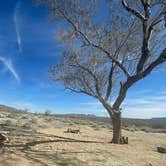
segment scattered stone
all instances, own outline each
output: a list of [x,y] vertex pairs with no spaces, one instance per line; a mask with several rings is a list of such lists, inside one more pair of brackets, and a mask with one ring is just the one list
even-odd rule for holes
[[166,148],[162,147],[157,147],[157,151],[160,153],[166,153]]
[[5,135],[1,133],[0,134],[0,145],[3,145],[4,143],[9,141],[8,137]]

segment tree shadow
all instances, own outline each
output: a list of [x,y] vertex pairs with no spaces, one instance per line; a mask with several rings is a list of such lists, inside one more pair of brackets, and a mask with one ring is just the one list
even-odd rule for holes
[[55,152],[53,153],[49,153],[46,151],[24,151],[26,150],[22,151],[25,153],[26,158],[33,161],[33,162],[42,164],[44,166],[50,166],[54,165],[63,166],[70,166],[68,165],[77,166],[86,166],[84,165],[88,166],[87,162],[84,162],[75,157],[74,155],[66,157],[63,156],[63,153],[59,152],[60,153]]
[[27,148],[31,146],[35,146],[35,145],[48,143],[55,142],[63,142],[78,143],[97,143],[104,144],[104,142],[98,141],[93,141],[81,140],[70,138],[59,136],[55,136],[55,135],[53,136],[59,139],[50,140],[46,140],[34,141],[28,142],[24,144],[20,143],[22,144],[5,144],[4,147],[22,147],[26,149]]
[[28,160],[32,161],[34,163],[38,163],[44,166],[57,165],[62,166],[66,166],[71,165],[76,166],[81,165],[79,166],[86,165],[88,166],[87,162],[84,162],[78,159],[75,154],[79,154],[83,153],[94,154],[100,153],[101,152],[93,151],[79,151],[79,149],[78,149],[75,151],[71,151],[69,150],[60,152],[56,151],[48,151],[32,150],[31,146],[32,147],[36,145],[50,143],[62,142],[67,143],[65,142],[74,143],[97,144],[105,144],[105,142],[96,141],[92,141],[82,140],[65,137],[53,135],[46,135],[44,134],[43,136],[54,138],[51,140],[47,140],[31,141],[24,143],[11,144],[7,144],[3,145],[4,148],[7,147],[7,149],[14,148],[16,148],[16,150],[20,151],[23,156]]

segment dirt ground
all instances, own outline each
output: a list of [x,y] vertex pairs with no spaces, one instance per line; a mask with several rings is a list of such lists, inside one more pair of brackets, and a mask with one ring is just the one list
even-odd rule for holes
[[[51,117],[39,116],[36,115],[32,117],[31,115],[23,116],[24,115],[11,116],[3,115],[0,119],[1,124],[6,124],[1,126],[1,133],[5,133],[9,138],[9,142],[6,142],[4,146],[0,150],[0,166],[74,166],[166,166],[166,154],[161,154],[156,151],[157,146],[162,146],[166,147],[166,134],[162,133],[148,133],[141,131],[134,131],[134,132],[123,130],[123,135],[128,136],[129,138],[129,145],[117,145],[108,143],[111,139],[112,135],[111,129],[106,126],[100,128],[101,124],[93,123],[85,121],[85,122],[75,119],[67,119]],[[64,133],[69,128],[80,129],[81,133],[77,134],[71,133]],[[8,124],[3,123],[8,121]]]

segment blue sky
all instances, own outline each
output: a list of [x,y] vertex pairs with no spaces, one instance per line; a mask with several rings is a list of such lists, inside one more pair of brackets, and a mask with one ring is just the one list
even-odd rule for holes
[[[49,80],[48,68],[52,65],[57,62],[61,54],[61,47],[56,43],[55,38],[56,24],[50,22],[44,7],[35,7],[30,0],[2,0],[0,7],[0,83],[0,104],[3,104],[23,109],[27,108],[34,112],[43,112],[44,110],[49,109],[54,113],[79,113],[94,114],[102,116],[108,115],[98,101],[87,96],[68,92],[64,90],[62,86],[55,84]],[[138,82],[128,93],[127,98],[124,102],[123,107],[124,108],[123,117],[141,118],[162,117],[166,117],[166,73],[163,69],[160,73],[155,71],[153,73],[142,81]]]

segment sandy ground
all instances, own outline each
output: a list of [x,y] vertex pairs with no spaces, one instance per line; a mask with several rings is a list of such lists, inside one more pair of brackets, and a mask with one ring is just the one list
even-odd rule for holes
[[[15,130],[15,127],[1,129],[1,132],[5,133],[9,136],[10,141],[6,143],[0,150],[0,166],[69,166],[166,166],[166,154],[161,154],[156,151],[156,146],[162,146],[166,147],[166,134],[158,133],[147,133],[140,131],[132,132],[124,130],[123,134],[129,137],[129,145],[118,145],[107,143],[111,140],[112,134],[111,130],[107,127],[103,128],[97,128],[92,127],[89,123],[83,125],[78,123],[79,121],[75,124],[69,120],[68,121],[55,119],[49,121],[48,119],[46,120],[42,117],[36,117],[36,120],[31,127],[35,128],[35,131],[30,129],[20,129]],[[64,133],[68,127],[77,129],[79,128],[81,132],[80,134]],[[27,120],[26,124],[33,120],[20,119],[19,124],[21,124]]]

